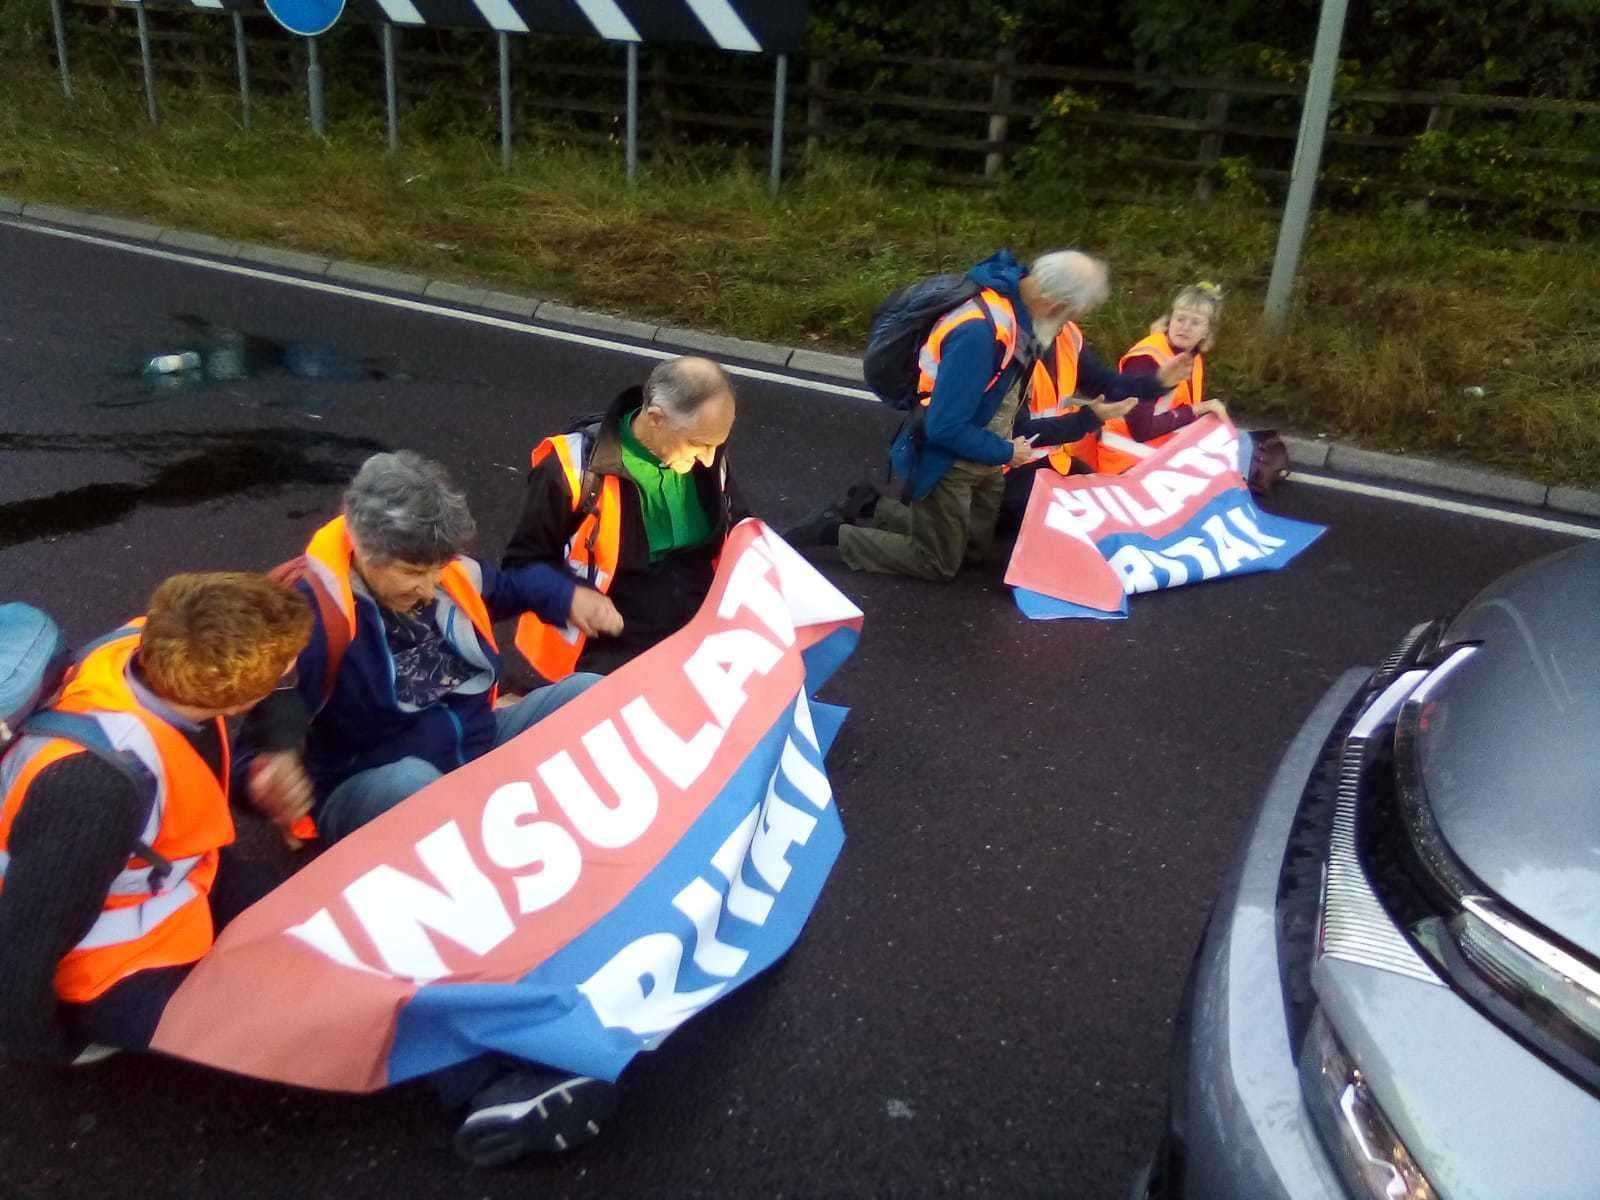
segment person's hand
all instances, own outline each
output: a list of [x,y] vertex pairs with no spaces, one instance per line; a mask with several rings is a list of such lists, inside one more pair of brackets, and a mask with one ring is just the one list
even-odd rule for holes
[[1115,402],[1107,402],[1103,395],[1087,403],[1087,407],[1103,422],[1120,418],[1132,411],[1139,402],[1136,398],[1129,398]]
[[280,829],[291,848],[298,848],[299,843],[290,832],[295,822],[309,813],[314,800],[314,789],[297,751],[284,751],[259,755],[252,761],[248,778],[248,792],[252,803]]
[[1012,439],[1013,453],[1009,466],[1015,468],[1025,465],[1033,459],[1034,449],[1031,439],[1020,437]]
[[586,636],[607,635],[614,636],[623,632],[623,619],[613,603],[603,594],[591,588],[580,586],[575,589],[570,612],[570,621]]
[[1225,421],[1231,420],[1228,412],[1222,401],[1217,399],[1208,399],[1194,406],[1196,418],[1207,415],[1214,415]]
[[1190,378],[1194,363],[1194,354],[1191,350],[1178,355],[1161,366],[1156,373],[1158,380],[1164,388],[1170,389]]

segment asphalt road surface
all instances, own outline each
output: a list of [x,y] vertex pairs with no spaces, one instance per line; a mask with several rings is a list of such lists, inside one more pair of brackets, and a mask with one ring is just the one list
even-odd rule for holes
[[[830,761],[848,843],[806,932],[786,963],[689,1023],[624,1076],[624,1108],[607,1136],[576,1153],[495,1172],[469,1172],[450,1153],[448,1125],[425,1087],[355,1098],[295,1091],[161,1059],[124,1056],[72,1072],[0,1063],[0,1197],[365,1197],[1121,1195],[1159,1127],[1172,1014],[1213,892],[1280,751],[1326,686],[1347,666],[1375,661],[1411,623],[1452,609],[1505,569],[1572,542],[1568,536],[1300,485],[1283,488],[1271,507],[1330,528],[1289,570],[1137,599],[1127,622],[1027,622],[1013,607],[996,564],[943,587],[824,568],[867,613],[860,649],[823,694],[854,709]],[[336,507],[341,484],[370,451],[411,446],[443,461],[468,490],[491,556],[510,532],[530,446],[647,372],[649,359],[0,226],[0,595],[46,606],[81,640],[138,613],[155,583],[177,569],[263,568],[293,555]],[[743,377],[733,460],[757,512],[778,524],[803,515],[879,465],[894,419],[867,402]],[[243,331],[264,367],[251,377],[198,389],[151,390],[133,371],[144,357],[183,348],[217,327]]]

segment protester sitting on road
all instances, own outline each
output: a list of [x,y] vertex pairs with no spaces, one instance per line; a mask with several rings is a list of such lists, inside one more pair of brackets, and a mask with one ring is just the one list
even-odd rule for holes
[[277,689],[308,640],[313,618],[300,594],[259,574],[211,573],[175,575],[155,590],[147,615],[91,645],[46,713],[87,716],[120,757],[114,760],[69,739],[25,731],[0,760],[0,1047],[18,1057],[70,1063],[88,1045],[135,1050],[147,1048],[170,998],[225,925],[281,880],[271,866],[238,858],[229,806],[229,755],[224,718],[246,711]]
[[453,487],[442,467],[410,451],[375,454],[364,463],[344,494],[343,514],[316,531],[294,576],[316,617],[309,644],[298,659],[298,687],[257,710],[242,732],[239,759],[254,797],[288,827],[309,810],[322,839],[336,842],[455,768],[516,737],[598,680],[595,675],[577,675],[532,692],[512,705],[495,708],[501,661],[491,623],[533,610],[546,620],[565,620],[582,609],[571,577],[542,564],[504,571],[464,555],[477,530],[463,495]]
[[1204,399],[1205,356],[1212,348],[1222,306],[1222,289],[1210,282],[1200,282],[1179,291],[1168,313],[1153,323],[1149,335],[1134,344],[1121,358],[1118,368],[1128,376],[1161,378],[1166,382],[1173,364],[1187,359],[1193,361],[1189,376],[1156,399],[1140,403],[1122,419],[1108,421],[1103,429],[1071,447],[1071,452],[1091,470],[1101,473],[1122,473],[1147,456],[1174,433],[1207,413],[1227,419],[1228,412],[1220,400]]
[[[1081,424],[1099,417],[1018,417],[1021,395],[1039,344],[1054,345],[1058,333],[1104,301],[1108,291],[1105,265],[1079,251],[1046,253],[1025,269],[1007,250],[994,254],[967,273],[982,290],[935,322],[918,355],[922,402],[899,432],[891,450],[892,465],[905,484],[905,501],[877,497],[859,484],[842,503],[830,506],[784,534],[796,546],[837,545],[845,563],[855,569],[938,580],[952,580],[963,564],[983,561],[992,544],[1006,486],[1004,468],[1022,468],[1035,459],[1034,437],[1050,446],[1081,432]],[[1131,394],[1157,394],[1156,383],[1125,385]]]
[[[1079,447],[1093,447],[1104,424],[1116,429],[1121,419],[1154,401],[1160,387],[1181,386],[1193,363],[1191,355],[1174,354],[1151,371],[1119,373],[1104,366],[1089,348],[1078,325],[1067,320],[1049,341],[1039,338],[1044,349],[1035,362],[1027,386],[1026,408],[1020,414],[1012,432],[1030,438],[1033,461],[1007,473],[1001,525],[1014,529],[1021,522],[1037,471],[1047,464],[1062,474],[1073,473]],[[1075,255],[1068,265],[1083,274],[1085,290],[1103,299],[1109,289],[1105,264],[1085,255]],[[1095,401],[1077,402],[1075,396],[1096,396]]]
[[538,564],[559,572],[576,588],[569,620],[532,612],[519,622],[515,643],[536,671],[549,681],[563,679],[579,665],[606,671],[632,658],[682,627],[695,615],[709,591],[723,543],[732,526],[749,514],[730,472],[726,445],[735,419],[735,397],[729,378],[715,362],[697,356],[664,360],[651,371],[644,386],[624,389],[602,416],[586,418],[535,446],[521,515],[501,561],[506,570]]

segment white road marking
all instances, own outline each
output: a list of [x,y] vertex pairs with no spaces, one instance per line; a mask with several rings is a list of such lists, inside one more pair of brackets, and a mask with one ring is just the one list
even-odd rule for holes
[[1291,476],[1291,482],[1378,498],[1409,505],[1433,509],[1591,539],[1600,539],[1600,529],[1520,512],[1506,510],[1345,479],[1306,473],[1296,469]]
[[[424,313],[543,338],[660,360],[679,356],[683,350],[669,350],[527,323],[527,319],[501,318],[437,304],[425,300],[382,294],[240,264],[199,258],[178,252],[0,217],[0,225],[59,238],[87,243],[135,254],[269,282],[274,282],[405,310]],[[878,402],[874,394],[865,389],[724,362],[724,369],[735,376],[762,380],[843,397]]]
[[[197,257],[193,255],[0,217],[0,225],[206,269],[510,331],[526,335],[659,360],[676,357],[681,351],[652,347],[449,307],[424,300],[388,295],[238,264]],[[1292,482],[1588,539],[1600,539],[1600,528],[1378,485],[1296,471]],[[788,387],[879,403],[869,390],[776,371],[726,363],[722,364],[730,375],[770,382]]]

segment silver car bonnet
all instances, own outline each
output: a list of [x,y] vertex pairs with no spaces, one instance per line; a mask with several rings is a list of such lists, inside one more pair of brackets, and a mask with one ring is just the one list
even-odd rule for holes
[[1433,691],[1417,730],[1417,759],[1429,803],[1444,839],[1463,864],[1495,894],[1580,947],[1600,954],[1600,543],[1592,543],[1539,560],[1501,579],[1473,600],[1448,628],[1442,643],[1480,643],[1480,648]]

